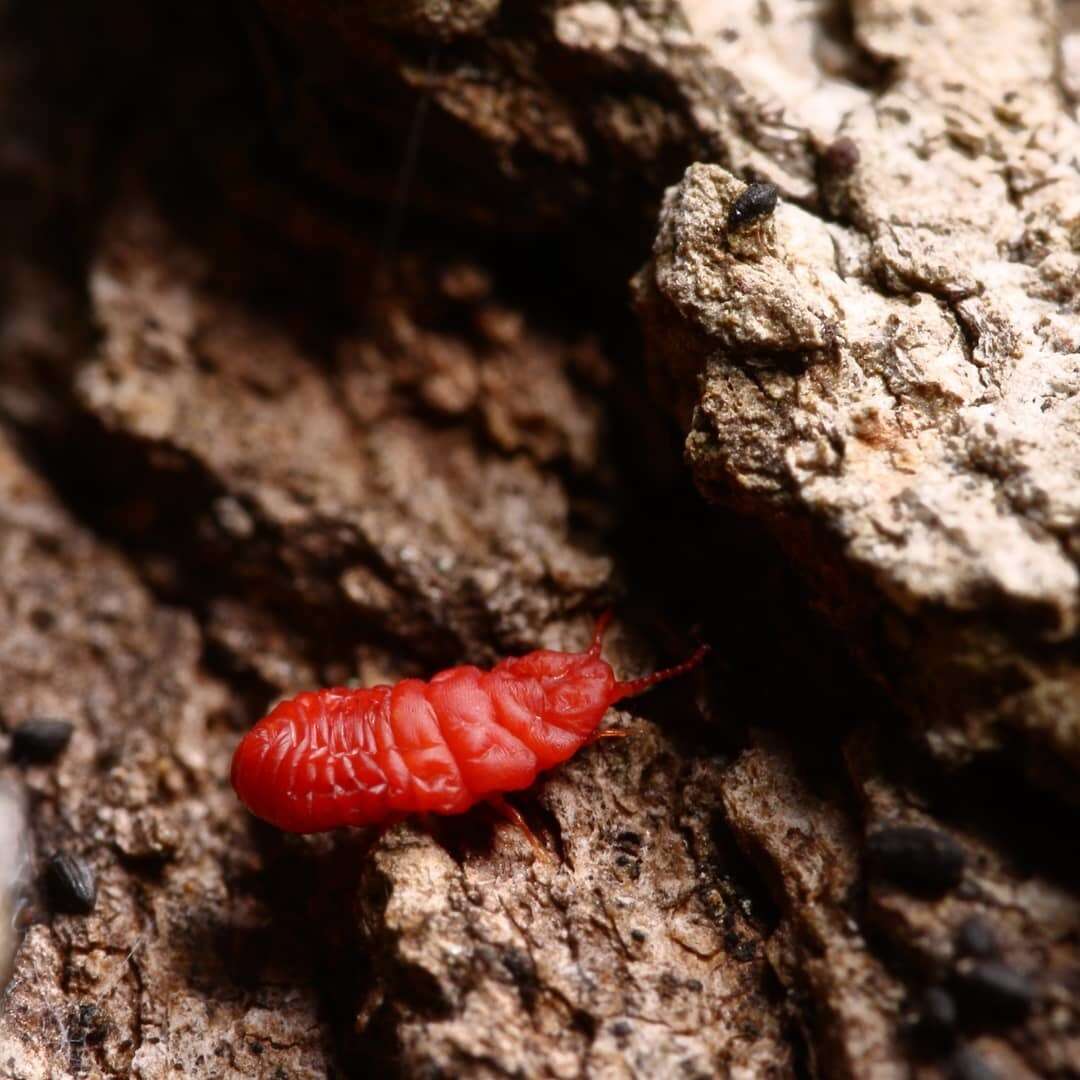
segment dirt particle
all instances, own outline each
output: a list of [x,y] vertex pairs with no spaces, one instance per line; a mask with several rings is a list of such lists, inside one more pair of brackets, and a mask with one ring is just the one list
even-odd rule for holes
[[74,728],[70,721],[57,718],[31,718],[17,725],[12,732],[10,755],[13,761],[32,763],[47,763],[59,756],[70,741]]
[[937,830],[914,826],[898,826],[880,829],[870,835],[866,844],[871,873],[911,892],[932,895],[940,895],[958,886],[962,880],[966,859],[963,848],[949,835]]
[[82,858],[66,853],[56,853],[48,862],[45,873],[45,885],[54,911],[70,914],[88,914],[93,911],[97,896],[97,882],[92,869]]
[[1027,976],[1003,963],[989,959],[972,962],[962,962],[957,969],[956,988],[965,1016],[975,1022],[994,1026],[1014,1024],[1024,1020],[1032,1010],[1037,999],[1037,989]]

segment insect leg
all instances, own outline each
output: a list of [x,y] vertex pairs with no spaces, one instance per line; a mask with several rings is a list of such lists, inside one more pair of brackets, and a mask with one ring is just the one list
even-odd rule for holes
[[500,795],[491,795],[487,797],[488,803],[521,831],[538,857],[550,862],[554,861],[551,855],[543,846],[518,810],[508,803]]
[[632,732],[620,729],[608,728],[594,732],[588,741],[587,745],[602,739],[619,738],[624,738],[630,736]]

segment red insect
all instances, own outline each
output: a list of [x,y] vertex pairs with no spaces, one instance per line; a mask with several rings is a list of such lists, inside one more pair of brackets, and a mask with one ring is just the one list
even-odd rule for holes
[[388,824],[416,811],[458,815],[482,800],[490,801],[524,828],[519,815],[499,799],[501,793],[530,787],[539,771],[552,768],[604,733],[596,731],[608,706],[689,670],[702,661],[708,646],[701,646],[686,663],[634,680],[620,683],[599,653],[610,613],[599,618],[591,648],[579,654],[542,650],[505,660],[488,672],[469,665],[441,671],[427,683],[417,679],[359,689],[335,688],[303,693],[280,703],[242,739],[233,757],[231,779],[238,796],[255,815],[289,832],[311,833],[340,827]]

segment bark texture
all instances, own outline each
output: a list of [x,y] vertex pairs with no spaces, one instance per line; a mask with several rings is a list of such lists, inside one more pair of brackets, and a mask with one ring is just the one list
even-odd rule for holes
[[[657,360],[673,373],[693,409],[687,454],[702,492],[759,516],[780,535],[893,696],[912,716],[933,751],[953,763],[1015,745],[1037,778],[1075,801],[1080,749],[1080,686],[1076,664],[1080,490],[1080,176],[1076,170],[1080,127],[1063,109],[1052,6],[986,5],[977,17],[950,13],[898,25],[895,5],[870,3],[855,12],[854,33],[868,50],[896,65],[885,90],[846,112],[823,159],[825,217],[792,206],[742,232],[723,227],[743,184],[718,166],[696,165],[666,198],[652,262],[638,280],[638,298]],[[704,371],[701,389],[684,376]]]
[[[359,1],[243,0],[226,6],[113,3],[0,6],[0,175],[6,190],[0,251],[0,666],[4,731],[38,717],[70,720],[74,736],[54,761],[5,763],[0,786],[0,1077],[523,1077],[1071,1076],[1080,1061],[1080,891],[1074,849],[1080,757],[1080,7],[1073,0],[919,5],[895,0]],[[538,647],[578,648],[609,603],[619,612],[607,653],[624,678],[681,657],[702,637],[715,647],[707,672],[610,714],[631,736],[594,745],[514,800],[551,854],[546,861],[490,812],[345,836],[285,837],[248,819],[227,784],[237,737],[283,693],[354,679],[373,684]],[[96,893],[91,914],[68,914],[51,859],[66,854]],[[780,206],[737,228],[730,211],[751,180],[777,186]]]

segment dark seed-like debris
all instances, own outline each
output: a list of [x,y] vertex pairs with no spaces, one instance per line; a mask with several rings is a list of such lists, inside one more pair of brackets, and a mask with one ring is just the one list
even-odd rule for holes
[[928,1051],[940,1053],[948,1049],[953,1043],[957,1021],[957,1010],[955,1002],[951,995],[941,987],[930,987],[923,994],[918,1003],[915,1021],[910,1030],[913,1039]]
[[75,726],[70,721],[51,718],[33,718],[16,725],[12,732],[10,755],[13,761],[40,763],[52,761],[64,750],[71,738]]
[[963,1048],[956,1053],[951,1060],[948,1073],[950,1080],[1001,1080],[1000,1074],[987,1063],[984,1058],[971,1048]]
[[1036,987],[1028,977],[1003,963],[990,960],[963,962],[957,967],[955,986],[966,1019],[991,1026],[1006,1025],[1020,1022],[1030,1013],[1037,999]]
[[991,958],[998,954],[999,948],[993,929],[986,920],[978,916],[971,916],[960,925],[955,934],[955,947],[958,955],[980,958]]
[[826,149],[824,155],[824,163],[831,172],[840,175],[850,174],[859,163],[860,155],[857,144],[850,137],[842,136],[834,140]]
[[727,222],[729,230],[737,230],[762,217],[772,214],[778,203],[778,190],[774,185],[763,183],[754,183],[749,185],[743,193],[737,197],[730,209]]
[[898,826],[878,830],[868,837],[867,848],[871,872],[913,892],[934,895],[940,895],[957,886],[962,880],[966,860],[963,848],[950,836],[937,830],[913,826]]
[[89,865],[82,859],[67,853],[58,853],[51,858],[46,866],[45,881],[53,910],[70,914],[89,914],[95,906],[97,895],[97,884],[95,876]]

